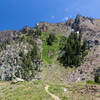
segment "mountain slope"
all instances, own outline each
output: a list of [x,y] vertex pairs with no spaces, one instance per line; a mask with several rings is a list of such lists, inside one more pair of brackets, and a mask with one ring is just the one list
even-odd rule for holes
[[[51,64],[51,66],[60,66],[62,65],[58,64],[58,65],[56,64],[57,60],[57,56],[58,57],[60,53],[59,46],[60,40],[62,36],[68,37],[71,33],[71,32],[75,31],[78,34],[82,33],[82,40],[86,39],[89,46],[90,46],[91,50],[90,52],[94,54],[88,55],[85,59],[81,66],[74,71],[75,72],[70,73],[68,78],[71,81],[75,80],[73,81],[81,80],[85,81],[90,79],[93,80],[93,74],[92,74],[95,69],[99,67],[99,52],[100,34],[100,20],[82,16],[81,15],[77,15],[75,19],[71,19],[64,23],[58,23],[54,24],[42,22],[37,24],[34,28],[35,29],[30,28],[27,26],[22,29],[18,31],[6,31],[0,32],[0,39],[1,49],[0,53],[1,57],[0,72],[0,79],[3,80],[7,80],[11,79],[12,75],[16,76],[13,72],[12,69],[13,71],[15,67],[15,71],[18,71],[17,67],[20,66],[20,67],[24,65],[25,70],[23,71],[27,70],[26,72],[28,71],[27,67],[29,64],[29,68],[31,72],[31,68],[32,68],[35,70],[36,70],[35,66],[39,64],[36,63],[42,63],[40,64],[40,66],[44,67],[45,65],[48,66]],[[35,42],[38,48],[39,53],[40,57],[38,57],[37,55],[37,60],[35,60],[35,65],[33,63],[32,58],[33,60],[32,56],[30,59],[30,52],[34,54],[32,51],[34,47],[32,44],[35,44],[32,42]],[[57,41],[53,42],[52,46],[48,46],[46,42],[46,40],[51,33],[55,35]],[[28,51],[28,55],[25,55],[24,59],[23,59],[24,58],[19,56],[21,52],[20,51],[23,51],[27,53]],[[20,62],[24,61],[23,60],[26,62],[29,61],[34,68],[32,67],[30,67],[30,65],[28,62],[26,67],[25,64],[21,64]],[[19,62],[17,65],[14,59],[17,58]],[[83,74],[80,74],[80,71],[77,70],[82,70]],[[65,74],[66,76],[66,81],[67,79],[67,74]],[[86,76],[84,76],[84,73],[86,73]],[[40,34],[39,30],[40,32],[41,30],[41,36]],[[11,57],[6,57],[9,55]],[[14,61],[10,63],[9,61]],[[12,58],[16,55],[15,58]],[[29,58],[28,61],[26,58]],[[39,58],[41,58],[41,60],[38,59]],[[87,70],[86,72],[83,70]],[[3,55],[1,54],[6,53]],[[98,57],[96,56],[97,54],[98,56]],[[19,77],[22,78],[22,76]],[[43,62],[43,65],[41,65],[42,64]],[[89,65],[89,70],[88,68]],[[29,60],[31,59],[31,61]],[[53,67],[55,68],[57,67]],[[10,71],[10,75],[9,73]],[[20,75],[16,75],[18,76]],[[18,51],[19,50],[19,53]],[[12,59],[14,60],[11,60]],[[87,60],[88,59],[90,60]],[[93,63],[95,64],[92,64]],[[62,71],[61,72],[62,74]],[[31,78],[31,75],[30,76]],[[58,76],[59,78],[59,75]]]

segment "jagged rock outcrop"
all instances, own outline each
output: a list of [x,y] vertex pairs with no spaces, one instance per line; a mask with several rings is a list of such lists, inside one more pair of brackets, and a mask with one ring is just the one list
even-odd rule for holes
[[[30,44],[26,43],[22,43],[24,42],[21,43],[9,45],[6,45],[6,48],[0,52],[0,80],[4,80],[8,81],[10,80],[14,77],[15,77],[23,78],[24,71],[22,65],[20,65],[24,62],[22,62],[22,58],[21,54],[23,50],[24,54],[25,55],[29,54],[28,53],[32,48]],[[35,63],[36,62],[35,64],[39,66],[40,70],[42,66],[41,67],[41,63],[39,63],[36,59]],[[30,69],[30,73],[32,73],[31,71]],[[34,65],[33,68],[35,67]]]
[[75,19],[71,19],[64,23],[51,24],[47,23],[39,23],[38,22],[37,27],[40,29],[44,32],[49,32],[56,33],[54,34],[60,33],[65,36],[68,37],[71,32],[74,31],[78,33],[78,34],[82,33],[82,38],[87,40],[87,42],[89,46],[91,49],[92,54],[87,57],[81,65],[81,66],[76,69],[76,70],[71,73],[69,73],[68,77],[68,81],[73,82],[81,81],[94,80],[94,72],[95,74],[94,70],[98,68],[100,64],[99,61],[100,63],[100,56],[99,58],[100,52],[99,54],[100,50],[100,45],[99,47],[100,43],[100,19],[96,19],[88,17],[85,17],[79,14],[78,14]]
[[26,26],[20,30],[19,31],[24,34],[28,33],[31,28],[27,26]]
[[90,80],[95,81],[95,74],[97,75],[98,75],[99,78],[99,74],[96,74],[97,72],[98,71],[99,73],[99,70],[96,69],[98,69],[100,65],[100,45],[97,46],[95,46],[92,50],[91,52],[90,50],[91,54],[90,52],[89,54],[84,60],[80,67],[79,67],[74,71],[71,73],[70,72],[67,78],[68,81],[71,82],[76,82],[83,81],[84,82]]
[[22,33],[18,31],[1,31],[0,34],[0,45],[2,42],[6,42],[7,40],[7,42],[12,40],[16,40],[22,36]]
[[[23,70],[22,66],[20,63],[23,59],[20,57],[21,51],[25,51],[24,52],[26,56],[28,52],[32,50],[32,45],[27,42],[27,39],[31,39],[31,43],[33,41],[36,43],[40,53],[42,53],[42,39],[37,37],[31,36],[27,37],[30,30],[34,31],[35,30],[41,30],[42,32],[46,32],[56,34],[60,34],[63,36],[64,36],[68,37],[72,31],[74,31],[78,34],[82,33],[83,39],[86,39],[89,46],[90,46],[92,54],[87,56],[81,66],[71,73],[69,73],[68,77],[68,81],[73,82],[90,80],[94,80],[94,70],[98,68],[100,64],[100,43],[100,19],[95,19],[87,17],[82,16],[79,14],[78,14],[75,19],[71,19],[67,21],[64,23],[58,23],[54,24],[43,22],[37,24],[34,29],[30,28],[31,27],[26,26],[22,29],[18,31],[4,31],[0,32],[0,44],[1,46],[3,42],[7,42],[9,44],[5,44],[4,48],[2,49],[0,49],[0,80],[11,80],[12,76],[16,76],[17,77],[19,73],[19,77],[22,78],[23,73],[22,69]],[[40,59],[36,60],[35,58],[35,65],[37,65],[41,66],[41,62]],[[29,74],[30,78],[32,73],[30,69],[29,73],[30,75]],[[17,71],[20,69],[20,73]],[[32,66],[34,65],[32,62]],[[38,68],[42,69],[41,67]],[[25,60],[27,57],[24,59]],[[14,42],[11,42],[12,41]],[[15,44],[12,44],[13,43]]]
[[[29,38],[28,33],[29,27],[27,31],[25,30],[22,32],[23,31],[6,31],[0,32],[0,36],[2,37],[0,37],[2,40],[1,39],[0,56],[0,80],[3,80],[8,81],[13,79],[13,77],[18,77],[22,79],[29,80],[31,80],[37,73],[37,72],[42,70],[42,63],[40,55],[41,55],[42,51],[42,42],[38,37],[36,38]],[[35,49],[35,53],[38,52],[35,56],[37,56],[40,58],[35,58],[34,55],[34,51]],[[5,41],[9,41],[9,43],[7,42]],[[34,59],[32,58],[33,56],[34,58]],[[28,28],[24,28],[26,29]],[[23,32],[25,32],[27,33],[25,33]],[[9,40],[10,38],[10,42]]]
[[82,33],[83,37],[84,38],[86,39],[90,47],[91,48],[92,48],[90,52],[92,52],[90,56],[89,54],[85,59],[83,63],[82,62],[81,66],[76,69],[76,70],[69,74],[68,78],[67,76],[68,81],[73,82],[84,81],[91,80],[95,81],[95,74],[94,70],[98,68],[100,64],[100,44],[99,46],[100,40],[100,36],[99,38],[100,32],[100,21],[99,19],[95,19],[81,16],[82,15],[77,15],[77,16],[74,23],[73,23],[71,27],[76,31],[78,31]]
[[76,32],[78,31],[82,33],[83,34],[83,38],[85,38],[89,40],[89,39],[92,40],[97,40],[95,39],[99,40],[100,36],[100,19],[94,19],[89,17],[85,17],[79,14],[78,14],[75,19],[71,19],[64,23],[60,23],[52,24],[44,22],[39,23],[35,26],[39,29],[41,29],[41,31],[46,32],[51,32],[57,34],[57,33],[61,33],[61,34],[66,36],[68,37],[71,32],[72,31],[76,31]]

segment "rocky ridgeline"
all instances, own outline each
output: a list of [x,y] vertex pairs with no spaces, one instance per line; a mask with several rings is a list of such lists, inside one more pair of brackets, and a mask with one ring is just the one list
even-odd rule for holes
[[22,78],[23,74],[23,69],[21,65],[22,61],[22,57],[20,55],[22,51],[23,51],[25,55],[28,53],[30,47],[31,50],[31,46],[29,44],[25,43],[21,42],[23,43],[18,44],[6,45],[5,49],[0,52],[0,80],[4,80],[8,81],[15,77],[17,77]]
[[24,34],[28,33],[28,31],[32,28],[30,28],[27,26],[25,26],[25,27],[18,31],[12,30],[4,31],[0,31],[0,45],[4,40],[4,42],[10,40],[14,40],[15,41],[22,37]]
[[72,31],[77,31],[75,32],[81,33],[83,34],[83,38],[85,38],[89,40],[89,39],[91,40],[95,40],[95,39],[99,40],[100,36],[100,21],[99,19],[95,19],[88,17],[80,16],[82,15],[78,14],[75,19],[71,19],[67,21],[64,23],[60,23],[52,24],[44,22],[38,23],[36,26],[37,28],[42,30],[44,32],[51,32],[56,34],[58,33],[62,33],[60,34],[67,36],[67,38]]
[[[22,79],[29,80],[28,78],[32,79],[34,77],[30,75],[33,73],[31,69],[27,74],[29,74],[29,78],[26,74],[27,77],[25,79],[25,75],[27,71],[26,72],[23,66],[22,68],[23,60],[25,59],[29,60],[26,58],[25,58],[32,49],[34,49],[33,45],[28,42],[24,39],[24,35],[27,35],[29,30],[31,29],[28,27],[24,27],[22,30],[18,31],[6,31],[0,32],[1,43],[0,54],[0,80],[11,81],[9,80],[16,79],[14,80],[18,79],[17,77],[21,78],[18,80]],[[30,62],[30,66],[32,65],[33,68],[32,69],[35,69],[36,66],[38,66],[37,72],[42,69],[42,64],[41,66],[42,62],[40,60],[36,59],[33,59],[35,60]],[[34,38],[33,40],[36,44],[38,48],[40,53],[42,53],[42,41],[38,38]],[[2,48],[2,46],[3,42],[4,44]],[[9,42],[9,43],[7,42],[8,40]],[[33,72],[36,73],[36,72],[37,71]],[[35,75],[34,76],[35,78]]]
[[22,33],[18,31],[3,31],[1,32],[0,33],[0,44],[3,42],[10,40],[16,40],[22,36]]
[[19,44],[18,46],[17,44],[15,48],[13,45],[7,45],[5,49],[0,52],[0,80],[8,80],[6,81],[11,80],[11,78],[17,74],[19,68],[21,68],[20,64],[18,64],[17,60],[20,59],[19,53],[20,55],[21,50]]

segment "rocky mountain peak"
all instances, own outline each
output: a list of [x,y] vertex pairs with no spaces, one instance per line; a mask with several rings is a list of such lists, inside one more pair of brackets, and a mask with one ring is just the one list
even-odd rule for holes
[[31,28],[28,26],[26,26],[19,31],[23,33],[28,33],[28,32]]
[[79,24],[85,20],[86,18],[83,16],[79,14],[78,14],[75,19],[75,23],[78,24]]

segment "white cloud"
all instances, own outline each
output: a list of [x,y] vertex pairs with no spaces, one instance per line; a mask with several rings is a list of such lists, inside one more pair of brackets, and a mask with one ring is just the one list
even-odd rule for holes
[[63,21],[67,21],[68,19],[68,17],[65,17],[61,20]]
[[71,18],[72,18],[72,16],[68,17]]
[[52,19],[56,18],[54,17],[56,16],[51,16]]

